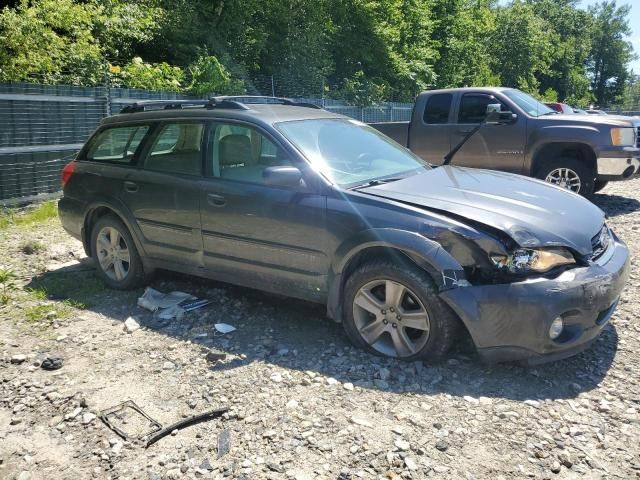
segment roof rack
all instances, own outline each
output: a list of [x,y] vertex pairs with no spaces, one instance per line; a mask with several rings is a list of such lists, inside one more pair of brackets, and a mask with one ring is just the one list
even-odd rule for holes
[[242,110],[249,110],[248,104],[274,104],[319,109],[322,108],[312,103],[302,102],[298,102],[288,98],[265,96],[218,96],[205,100],[149,100],[136,102],[126,106],[119,113],[126,114],[155,110],[170,110],[179,109],[202,108],[212,109],[216,108]]
[[248,110],[247,106],[239,102],[229,100],[217,101],[213,99],[207,100],[158,100],[140,101],[126,106],[119,112],[125,114],[155,110],[167,110],[197,108],[222,108],[242,110]]
[[323,108],[310,102],[301,102],[288,98],[283,97],[267,96],[239,95],[241,96],[221,96],[213,97],[210,99],[217,102],[228,101],[237,102],[243,104],[279,104],[283,105],[319,109]]

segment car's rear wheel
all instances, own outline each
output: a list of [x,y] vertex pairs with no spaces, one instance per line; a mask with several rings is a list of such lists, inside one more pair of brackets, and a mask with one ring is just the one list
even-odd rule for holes
[[145,280],[144,268],[131,234],[121,220],[114,215],[106,215],[98,220],[93,227],[91,238],[92,255],[96,263],[98,274],[109,287],[117,289],[131,289],[140,286]]
[[608,182],[609,181],[601,181],[597,180],[595,183],[594,188],[594,193],[602,190],[607,186]]
[[436,287],[428,274],[409,262],[395,263],[384,260],[364,264],[352,273],[345,286],[344,297],[344,329],[354,345],[378,355],[398,358],[404,360],[429,359],[438,359],[445,355],[451,346],[457,334],[459,322],[456,316],[444,302],[438,298]]
[[536,172],[536,177],[550,183],[574,192],[584,196],[589,196],[594,192],[595,176],[593,170],[579,160],[571,157],[561,157],[544,163]]

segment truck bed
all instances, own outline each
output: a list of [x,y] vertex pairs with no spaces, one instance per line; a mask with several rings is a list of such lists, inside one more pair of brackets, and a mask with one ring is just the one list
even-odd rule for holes
[[394,140],[398,143],[404,146],[408,145],[409,122],[381,122],[375,123],[368,124],[389,137]]

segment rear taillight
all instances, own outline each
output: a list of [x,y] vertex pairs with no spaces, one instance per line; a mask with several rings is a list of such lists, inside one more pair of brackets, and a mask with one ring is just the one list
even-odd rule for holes
[[75,161],[71,161],[63,168],[61,176],[62,180],[62,187],[63,187],[67,184],[74,172],[76,167],[76,163]]

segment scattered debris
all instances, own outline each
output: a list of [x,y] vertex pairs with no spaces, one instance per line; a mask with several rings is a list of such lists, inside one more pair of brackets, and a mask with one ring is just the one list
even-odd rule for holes
[[26,355],[22,354],[15,354],[17,355],[13,355],[10,360],[10,363],[15,364],[20,364],[26,361],[27,358]]
[[223,430],[218,437],[217,446],[217,458],[219,459],[230,451],[231,445],[231,436],[229,430]]
[[[129,400],[114,407],[101,411],[99,417],[108,427],[125,440],[137,439],[140,440],[162,430],[162,425],[153,419],[131,400]],[[139,432],[136,434],[130,432],[128,433],[119,427],[126,423],[130,425],[133,423],[130,418],[132,415],[137,416],[140,421],[139,423],[147,425],[150,429],[146,431]]]
[[211,303],[208,299],[200,299],[188,293],[176,291],[166,294],[158,291],[148,286],[144,293],[138,300],[138,306],[154,312],[158,318],[162,320],[181,319],[186,312],[198,309]]
[[140,326],[138,322],[132,317],[128,317],[125,321],[124,324],[124,331],[131,334],[140,328]]
[[56,370],[62,368],[63,364],[63,359],[59,357],[48,357],[44,359],[40,365],[42,369],[51,371],[52,370]]
[[232,332],[236,330],[237,329],[233,326],[225,323],[216,323],[214,326],[217,331],[222,334],[224,334]]
[[145,446],[148,447],[167,435],[169,434],[173,434],[179,430],[195,424],[221,417],[225,413],[229,410],[225,407],[218,409],[212,410],[186,418],[164,428],[153,434],[147,441]]
[[226,358],[226,353],[218,350],[212,349],[211,349],[207,352],[206,356],[206,360],[213,363]]

